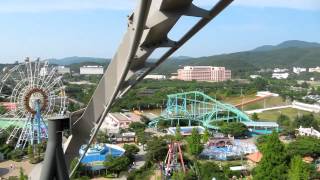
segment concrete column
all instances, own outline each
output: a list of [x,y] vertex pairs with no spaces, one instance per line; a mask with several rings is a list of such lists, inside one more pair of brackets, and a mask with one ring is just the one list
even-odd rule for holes
[[43,166],[41,171],[40,180],[69,180],[68,171],[65,160],[62,147],[62,132],[64,129],[63,125],[63,121],[69,121],[69,118],[62,118],[60,119],[49,119],[48,122],[48,141]]

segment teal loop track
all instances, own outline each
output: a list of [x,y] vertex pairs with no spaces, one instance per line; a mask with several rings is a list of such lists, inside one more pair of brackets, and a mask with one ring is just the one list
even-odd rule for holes
[[214,125],[217,121],[234,122],[239,122],[243,123],[247,126],[255,129],[258,127],[265,129],[270,128],[278,128],[277,124],[273,122],[259,122],[251,120],[249,116],[235,107],[229,104],[223,103],[207,95],[202,92],[196,91],[189,92],[179,93],[167,95],[167,102],[166,109],[162,112],[160,116],[154,119],[152,119],[148,126],[151,128],[157,127],[159,120],[169,121],[171,125],[176,124],[180,124],[180,121],[187,121],[190,127],[193,123],[198,123],[206,128],[215,130],[220,129]]

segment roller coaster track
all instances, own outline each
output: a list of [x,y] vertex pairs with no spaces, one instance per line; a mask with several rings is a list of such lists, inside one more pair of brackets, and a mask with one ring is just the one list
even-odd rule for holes
[[[109,110],[114,103],[125,94],[148,74],[166,60],[177,50],[204,27],[214,18],[224,10],[233,0],[220,0],[209,10],[202,9],[193,4],[193,0],[140,0],[139,4],[132,14],[129,16],[127,30],[121,43],[117,51],[99,83],[87,107],[83,111],[76,112],[71,115],[72,127],[72,134],[68,139],[64,146],[65,156],[67,164],[70,164],[71,160],[78,155],[80,146],[84,144],[91,144]],[[182,16],[191,16],[201,18],[198,22],[183,35],[181,39],[175,41],[168,38],[168,34]],[[147,61],[150,55],[157,49],[164,47],[169,48],[160,58],[155,61],[149,62]],[[79,164],[79,162],[71,173],[72,174]],[[78,161],[80,162],[83,157]]]
[[171,126],[174,120],[178,124],[180,124],[180,121],[188,121],[189,126],[194,122],[198,123],[207,128],[214,129],[219,129],[211,123],[219,121],[226,121],[251,122],[252,120],[244,113],[235,107],[231,105],[220,102],[201,92],[197,91],[190,91],[192,92],[187,92],[168,95],[167,105],[165,110],[162,112],[160,117],[153,120],[148,124],[150,128],[157,126],[159,120],[171,121]]

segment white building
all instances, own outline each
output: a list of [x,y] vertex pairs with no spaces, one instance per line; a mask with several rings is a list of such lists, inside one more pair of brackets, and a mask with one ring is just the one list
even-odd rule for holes
[[43,66],[40,70],[40,76],[44,76],[48,75],[48,68],[45,66],[44,68]]
[[261,78],[261,76],[259,75],[250,75],[250,78],[253,79]]
[[70,72],[70,68],[63,66],[58,66],[57,69],[57,73],[60,74],[69,74]]
[[119,133],[120,129],[127,129],[132,122],[139,122],[140,120],[140,116],[136,114],[132,113],[108,113],[108,114],[103,123],[101,127],[102,129],[106,129],[108,133]]
[[279,94],[273,93],[269,91],[258,91],[256,95],[258,97],[264,97],[268,96],[277,97],[279,96]]
[[144,79],[148,79],[161,80],[165,80],[166,78],[166,76],[164,75],[148,75],[144,77]]
[[103,66],[82,66],[84,67],[80,67],[80,74],[83,75],[96,75],[103,74],[104,72]]
[[320,138],[320,132],[314,129],[313,127],[309,128],[304,128],[300,126],[297,130],[296,128],[297,132],[297,135],[304,136],[309,136],[313,137]]
[[289,77],[289,73],[273,73],[272,76],[272,78],[279,79],[287,79]]
[[282,68],[274,68],[273,72],[276,73],[282,73],[290,71],[289,70],[285,68],[281,69]]
[[170,80],[177,80],[178,78],[178,76],[172,76],[171,75]]
[[309,68],[309,72],[316,72],[320,73],[320,67],[317,67],[313,68]]
[[301,72],[305,72],[308,70],[306,68],[294,67],[293,68],[293,72],[297,74],[300,74]]

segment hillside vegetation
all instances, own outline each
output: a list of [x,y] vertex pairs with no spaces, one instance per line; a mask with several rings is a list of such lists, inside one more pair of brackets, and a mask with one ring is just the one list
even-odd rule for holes
[[320,44],[296,41],[288,41],[282,43],[277,46],[263,46],[255,49],[251,51],[239,52],[235,53],[218,55],[198,58],[174,59],[169,60],[164,63],[158,68],[153,72],[167,74],[174,73],[179,68],[186,65],[199,65],[220,66],[224,66],[233,71],[233,75],[242,74],[246,72],[250,72],[265,68],[272,68],[276,67],[287,68],[292,68],[293,66],[310,67],[320,66]]

